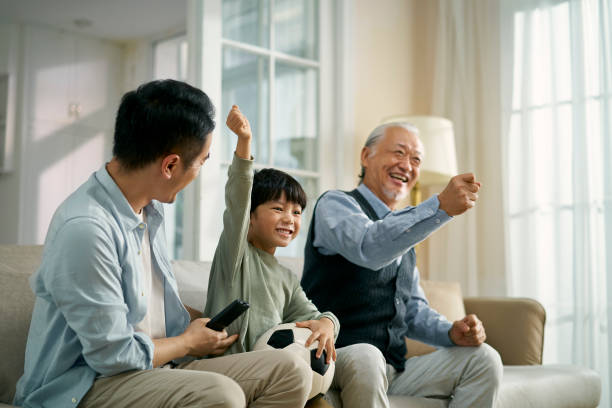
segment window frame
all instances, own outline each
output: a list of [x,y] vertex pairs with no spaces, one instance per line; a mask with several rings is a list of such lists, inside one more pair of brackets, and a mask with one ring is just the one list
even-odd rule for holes
[[[273,50],[270,43],[270,50],[222,38],[222,0],[188,0],[187,35],[189,54],[188,76],[189,82],[205,91],[217,107],[221,107],[222,83],[222,55],[223,45],[259,54],[264,50],[272,55],[271,64],[278,60],[318,67],[318,145],[316,153],[319,157],[317,171],[278,168],[296,176],[317,177],[317,196],[330,188],[352,187],[355,177],[345,170],[353,167],[353,117],[351,64],[343,61],[353,56],[348,42],[352,29],[352,6],[348,0],[333,2],[319,0],[319,36],[318,62],[314,64],[310,60]],[[224,126],[225,113],[217,111],[217,127],[213,133],[213,145],[210,159],[203,168],[198,178],[185,189],[183,233],[183,258],[208,261],[212,260],[222,226],[222,217],[215,216],[222,214],[224,207],[223,189],[218,187],[218,180],[222,179],[229,163],[221,157],[221,126]],[[271,149],[268,163],[257,163],[254,167],[259,168],[271,165],[274,156]],[[269,106],[274,107],[274,86],[271,81]],[[268,112],[271,129],[274,118],[273,108]],[[270,79],[274,79],[275,67],[270,65]],[[309,207],[313,209],[316,197],[310,197]],[[301,234],[305,234],[308,226],[303,222]],[[270,135],[270,144],[274,145],[274,135]],[[205,235],[204,231],[213,231]]]

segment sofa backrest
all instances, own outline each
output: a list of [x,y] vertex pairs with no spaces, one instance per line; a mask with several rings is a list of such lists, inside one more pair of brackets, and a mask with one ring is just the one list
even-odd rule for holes
[[16,383],[23,372],[26,341],[29,328],[34,301],[34,296],[28,280],[32,273],[38,268],[42,254],[42,246],[0,246],[0,334],[0,398],[0,402],[10,404],[14,396]]

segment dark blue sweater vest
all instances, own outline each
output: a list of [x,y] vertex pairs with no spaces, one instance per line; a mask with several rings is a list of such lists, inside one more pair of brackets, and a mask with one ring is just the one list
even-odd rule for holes
[[[413,248],[404,256],[399,266],[394,262],[379,270],[371,270],[352,263],[340,255],[323,255],[313,246],[315,218],[314,214],[309,228],[305,251],[305,262],[301,283],[307,295],[320,310],[330,311],[336,315],[341,325],[336,347],[341,347],[359,343],[368,343],[377,347],[383,354],[389,364],[399,371],[404,371],[406,348],[404,337],[407,331],[406,316],[406,306],[410,297],[411,276],[415,266],[415,254]],[[367,201],[356,189],[346,193],[355,198],[366,215],[373,221],[379,220],[374,210]]]

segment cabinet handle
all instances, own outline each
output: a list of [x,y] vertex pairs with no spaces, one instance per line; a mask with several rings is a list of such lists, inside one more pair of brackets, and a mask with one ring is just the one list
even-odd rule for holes
[[80,104],[78,103],[70,103],[68,107],[68,116],[77,118],[79,117],[81,112],[82,112],[82,108]]

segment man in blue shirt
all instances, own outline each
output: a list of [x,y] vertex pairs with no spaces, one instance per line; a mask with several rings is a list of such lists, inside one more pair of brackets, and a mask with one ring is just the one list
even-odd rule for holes
[[147,83],[123,96],[116,118],[113,158],[63,202],[54,215],[47,234],[41,267],[30,279],[36,298],[26,350],[24,375],[19,380],[14,404],[29,407],[131,407],[204,406],[232,407],[257,406],[302,406],[310,390],[311,370],[299,357],[286,353],[265,352],[240,354],[212,359],[195,360],[182,358],[222,354],[238,337],[206,328],[207,319],[181,303],[167,254],[161,202],[173,203],[178,192],[193,180],[208,157],[214,128],[214,106],[202,91],[178,81],[166,80]]
[[[342,327],[336,344],[339,373],[343,364],[361,364],[362,378],[335,377],[333,387],[340,389],[344,407],[387,407],[389,403],[385,393],[425,397],[451,398],[449,407],[493,407],[502,372],[501,359],[495,350],[483,343],[486,337],[482,323],[474,314],[452,323],[429,307],[419,283],[414,246],[455,216],[463,213],[475,205],[480,187],[473,174],[464,174],[453,177],[442,192],[417,206],[394,210],[416,183],[424,151],[415,127],[406,123],[390,123],[378,127],[370,134],[361,153],[362,183],[352,192],[331,191],[324,194],[316,204],[305,249],[305,262],[302,284],[307,294],[320,309],[332,311],[339,319]],[[431,354],[406,360],[405,335],[441,347]],[[363,345],[357,343],[368,343],[380,350],[378,360],[347,358],[350,354],[359,354]]]

